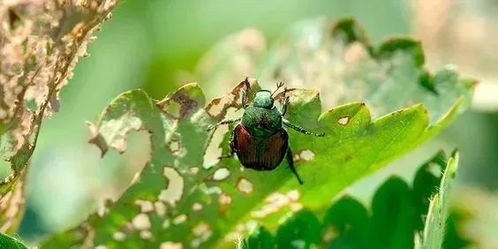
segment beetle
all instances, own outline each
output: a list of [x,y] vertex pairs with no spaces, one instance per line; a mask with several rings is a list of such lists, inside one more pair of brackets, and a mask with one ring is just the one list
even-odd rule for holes
[[296,177],[299,183],[304,184],[294,165],[293,154],[289,144],[289,139],[288,134],[284,127],[293,129],[303,134],[320,137],[324,136],[324,133],[317,133],[311,132],[297,125],[293,124],[284,118],[289,104],[289,97],[285,95],[287,91],[286,87],[283,92],[283,98],[284,102],[280,111],[275,105],[274,94],[283,86],[282,82],[278,83],[276,90],[272,92],[268,90],[259,90],[255,95],[252,103],[248,105],[248,94],[250,87],[247,77],[243,82],[245,86],[242,96],[242,107],[245,109],[242,117],[231,120],[224,120],[207,128],[213,129],[220,125],[234,124],[237,123],[231,134],[230,143],[230,153],[219,158],[228,158],[236,154],[240,162],[244,167],[260,171],[269,171],[273,170],[279,166],[285,157],[289,167],[292,172]]

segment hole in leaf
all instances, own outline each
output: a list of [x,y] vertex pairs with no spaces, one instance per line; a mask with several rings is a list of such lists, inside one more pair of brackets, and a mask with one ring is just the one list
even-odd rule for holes
[[177,139],[173,139],[169,142],[168,147],[168,148],[173,155],[179,155],[181,152],[181,142]]
[[[207,169],[212,167],[220,161],[219,157],[224,154],[228,154],[229,150],[229,137],[232,135],[228,133],[232,131],[227,125],[222,125],[217,127],[207,148],[206,149],[203,160],[203,167]],[[243,114],[243,110],[239,109],[232,108],[228,108],[227,113],[224,117],[224,119],[235,119],[241,117]]]
[[275,193],[270,194],[269,196],[264,199],[266,203],[261,209],[250,212],[253,217],[261,218],[273,213],[275,213],[287,206],[292,210],[295,211],[302,209],[302,204],[295,202],[299,199],[300,195],[299,191],[295,190],[290,190],[287,194]]
[[300,151],[300,157],[299,155],[300,159],[301,159],[305,161],[309,161],[314,159],[315,155],[311,150],[307,149]]
[[150,229],[151,224],[149,219],[148,215],[144,213],[140,213],[132,219],[132,223],[133,227],[134,228],[138,230],[143,230]]
[[126,238],[126,234],[122,232],[118,232],[120,231],[116,232],[113,235],[113,239],[117,241],[122,241]]
[[194,227],[192,231],[193,233],[196,237],[197,238],[193,239],[191,243],[192,247],[199,247],[201,243],[202,243],[208,239],[212,234],[212,232],[208,224],[204,223],[201,223]]
[[297,201],[299,199],[300,195],[300,194],[298,190],[292,190],[287,193],[287,197],[292,201]]
[[183,194],[184,185],[184,181],[183,177],[179,174],[177,170],[171,167],[164,167],[163,172],[163,174],[168,180],[169,181],[167,189],[162,190],[159,196],[159,200],[163,201],[172,205],[175,205],[181,198]]
[[192,206],[192,210],[194,211],[198,211],[202,210],[203,206],[202,204],[196,202],[196,204],[195,202]]
[[213,180],[217,181],[221,181],[226,179],[230,174],[230,171],[226,168],[221,168],[217,170],[216,170],[214,174],[213,175]]
[[350,121],[351,117],[349,116],[343,116],[341,117],[337,120],[337,123],[342,126],[346,126]]
[[140,232],[140,237],[143,239],[148,240],[152,238],[152,233],[148,230],[144,230]]
[[159,201],[157,201],[154,203],[154,207],[156,212],[159,216],[164,216],[166,213],[166,206],[163,202]]
[[296,212],[302,209],[303,209],[303,205],[300,203],[291,203],[289,206],[290,210],[294,212]]
[[251,194],[253,190],[253,184],[251,182],[244,178],[240,178],[238,182],[237,181],[237,186],[238,190],[245,194]]
[[153,203],[149,201],[141,200],[137,200],[136,199],[135,204],[140,207],[140,211],[141,213],[145,213],[150,212],[154,210]]
[[221,205],[227,205],[231,204],[232,200],[231,196],[225,193],[221,193],[218,200]]
[[203,168],[208,169],[212,167],[218,163],[219,161],[219,157],[222,153],[222,150],[220,144],[222,143],[224,135],[228,131],[228,127],[224,125],[220,126],[216,129],[208,146],[206,149],[203,160]]
[[173,224],[177,225],[182,223],[186,221],[188,217],[187,215],[183,214],[181,215],[180,215],[174,218],[173,223]]
[[197,174],[199,172],[199,168],[197,167],[191,167],[190,169],[189,167],[189,172],[192,174]]
[[180,243],[168,241],[161,243],[159,249],[183,249],[183,245]]

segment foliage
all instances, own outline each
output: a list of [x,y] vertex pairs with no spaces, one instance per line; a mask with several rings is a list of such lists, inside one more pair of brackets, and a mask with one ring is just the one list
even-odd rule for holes
[[81,3],[50,0],[40,1],[25,0],[21,1],[4,1],[0,2],[0,76],[0,128],[2,159],[10,162],[11,173],[0,184],[0,232],[12,233],[17,227],[23,214],[24,198],[24,184],[29,161],[36,145],[36,140],[44,117],[49,115],[58,109],[58,94],[72,74],[72,70],[79,57],[86,55],[86,45],[92,39],[94,32],[108,15],[116,2],[112,0],[93,0]]
[[4,234],[0,233],[0,249],[26,249],[28,248],[24,245],[18,240],[14,238]]
[[441,180],[438,193],[431,197],[431,199],[425,225],[422,248],[427,249],[437,249],[442,247],[445,235],[446,221],[448,216],[449,202],[449,191],[456,174],[459,158],[457,153],[451,158],[449,159],[448,164]]
[[[340,104],[322,114],[320,97],[316,90],[302,89],[289,89],[290,107],[286,119],[314,131],[324,131],[327,135],[323,138],[309,138],[289,130],[297,168],[305,183],[301,187],[284,164],[272,172],[244,170],[236,159],[221,160],[214,165],[205,165],[203,157],[214,133],[206,129],[225,117],[228,111],[241,108],[240,101],[243,84],[238,85],[224,97],[214,99],[207,104],[202,89],[196,84],[188,84],[157,102],[140,90],[128,91],[117,97],[103,112],[95,124],[89,124],[92,135],[91,142],[97,145],[104,155],[110,148],[122,152],[126,149],[126,134],[139,130],[149,131],[151,150],[150,160],[123,195],[115,202],[109,201],[99,210],[78,226],[56,235],[43,243],[40,248],[56,248],[104,246],[108,248],[166,248],[174,246],[212,248],[228,248],[233,246],[233,242],[260,223],[274,231],[279,219],[286,213],[303,209],[291,222],[299,224],[313,216],[312,212],[325,212],[330,200],[338,193],[356,180],[373,172],[436,134],[468,105],[473,81],[459,79],[454,71],[446,68],[432,77],[422,68],[423,58],[419,44],[407,39],[392,39],[376,47],[369,45],[359,27],[350,18],[333,25],[323,21],[307,22],[308,28],[300,28],[297,37],[284,37],[285,44],[278,43],[261,64],[260,78],[266,80],[281,76],[287,81],[336,80],[336,87],[346,87],[337,100]],[[383,226],[381,216],[389,213],[381,195],[371,218]],[[408,209],[398,214],[400,224],[422,227],[412,219],[416,210]],[[358,60],[345,60],[344,55],[352,46],[367,48]],[[314,244],[318,239],[315,232],[320,223],[316,220],[301,236]],[[393,179],[401,188],[386,187],[385,193],[407,191],[409,187]],[[227,135],[220,145],[222,152],[228,152]],[[400,206],[414,200],[399,196]],[[251,79],[251,90],[259,89],[259,83]],[[274,243],[284,246],[288,241],[277,238]],[[305,37],[316,38],[312,43],[301,43]],[[393,242],[397,245],[405,245],[403,240]],[[267,236],[267,232],[261,229],[260,236]],[[355,92],[343,92],[351,87]],[[324,74],[315,78],[323,70]]]
[[[239,243],[239,249],[306,248],[311,248],[315,246],[319,248],[353,248],[357,249],[364,248],[414,248],[417,244],[414,238],[420,238],[423,232],[422,248],[442,248],[442,239],[445,233],[443,226],[446,222],[447,197],[451,183],[454,178],[458,162],[458,153],[446,160],[443,154],[439,154],[420,167],[411,186],[399,177],[390,177],[377,189],[369,209],[355,199],[349,196],[344,196],[337,200],[329,207],[321,222],[314,213],[306,209],[301,210],[284,221],[277,230],[275,237],[263,227],[258,227]],[[419,226],[427,215],[425,229]]]

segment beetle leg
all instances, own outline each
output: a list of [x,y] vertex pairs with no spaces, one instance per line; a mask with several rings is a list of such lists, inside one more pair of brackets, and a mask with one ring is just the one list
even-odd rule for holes
[[235,153],[234,144],[234,136],[232,132],[230,136],[229,146],[230,150],[229,154],[219,156],[218,159],[220,159],[220,160],[233,157]]
[[246,109],[248,105],[247,102],[248,104],[248,92],[247,90],[243,90],[242,93],[242,108]]
[[220,160],[224,159],[231,158],[234,156],[234,153],[232,149],[231,149],[229,154],[219,156],[218,159]]
[[211,125],[208,126],[207,131],[212,130],[216,128],[221,125],[232,124],[240,121],[242,119],[240,118],[236,118],[238,119],[224,120],[223,120],[215,124]]
[[245,88],[242,92],[242,106],[244,109],[247,108],[248,104],[248,96],[250,89],[250,84],[248,78],[247,76],[244,81],[243,80]]
[[284,92],[284,98],[283,96],[284,102],[282,106],[281,113],[282,116],[285,116],[286,113],[288,108],[289,100],[289,96],[286,95],[287,89],[285,89]]
[[285,120],[284,118],[283,123],[285,126],[295,130],[296,131],[306,135],[310,135],[320,137],[324,136],[326,135],[322,132],[312,132],[308,131],[305,129],[299,126],[295,125],[291,123],[287,120]]
[[284,83],[283,82],[279,82],[277,83],[276,84],[276,89],[272,92],[271,96],[273,97],[273,96],[280,88],[284,86]]
[[288,163],[289,167],[292,172],[296,177],[298,181],[301,185],[304,183],[300,177],[294,165],[293,154],[291,149],[290,146],[289,146],[286,153],[286,159]]

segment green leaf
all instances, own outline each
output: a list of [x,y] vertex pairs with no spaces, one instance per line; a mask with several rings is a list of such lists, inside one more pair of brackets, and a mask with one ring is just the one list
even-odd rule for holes
[[312,248],[312,245],[316,245],[320,243],[321,225],[319,221],[316,217],[311,211],[307,210],[300,210],[291,217],[284,221],[277,231],[276,238],[277,248],[282,249],[307,249]]
[[[305,86],[311,84],[320,89],[320,93],[327,106],[335,106],[349,102],[362,101],[370,107],[370,113],[375,119],[392,111],[421,102],[430,111],[428,114],[430,123],[433,124],[446,116],[457,100],[464,106],[468,106],[471,93],[468,88],[475,82],[467,79],[459,79],[455,71],[450,67],[443,68],[433,76],[423,68],[424,57],[420,43],[409,38],[403,37],[390,38],[377,46],[372,45],[366,37],[365,32],[351,19],[345,19],[335,23],[330,23],[326,18],[301,22],[295,26],[289,34],[285,35],[262,62],[260,69],[253,74],[263,82],[283,81],[292,86]],[[464,94],[464,99],[458,100]]]
[[372,248],[390,248],[394,249],[413,248],[414,246],[415,214],[415,209],[411,189],[405,181],[397,177],[391,177],[378,189],[373,198],[372,205],[372,216],[371,218],[372,238],[371,242]]
[[461,228],[465,222],[467,222],[469,218],[472,218],[472,215],[465,210],[459,210],[459,208],[454,207],[456,203],[452,203],[453,207],[451,207],[450,212],[447,219],[443,244],[443,248],[448,249],[453,249],[470,248],[477,245],[476,241],[479,241],[474,238],[471,239],[462,234]]
[[[440,225],[447,223],[444,215],[432,221],[429,217],[433,215],[434,209],[422,202],[418,202],[414,195],[424,199],[435,198],[446,194],[450,183],[447,181],[446,174],[450,174],[456,162],[454,156],[446,161],[441,152],[419,168],[415,182],[422,183],[421,179],[427,179],[427,174],[428,165],[441,162],[446,169],[445,176],[436,184],[430,185],[430,191],[416,191],[417,186],[410,187],[405,181],[398,177],[392,177],[388,179],[377,189],[373,198],[370,211],[359,202],[350,196],[345,196],[334,202],[326,212],[321,225],[315,214],[306,210],[295,213],[277,229],[277,238],[280,248],[294,248],[294,241],[313,241],[320,248],[360,249],[375,248],[413,248],[418,245],[414,239],[421,232],[417,226],[418,216],[428,216],[426,226],[425,234],[429,234],[434,237],[438,236],[439,241],[430,248],[441,248],[441,241],[445,229]],[[301,243],[296,248],[308,248],[309,244]],[[434,225],[438,226],[438,230],[426,230]],[[441,188],[445,184],[445,189]]]
[[0,249],[27,249],[27,247],[20,241],[14,238],[4,234],[0,233]]
[[437,193],[440,182],[443,175],[443,172],[446,166],[446,158],[443,152],[439,152],[436,156],[426,163],[419,168],[416,173],[415,177],[413,181],[413,195],[415,203],[414,207],[417,209],[417,217],[416,226],[418,231],[423,231],[425,219],[425,216],[429,207],[430,197]]
[[[3,0],[0,4],[1,9],[7,8],[16,17],[10,28],[4,25],[0,34],[0,48],[12,51],[19,51],[19,53],[2,53],[1,57],[2,67],[0,71],[0,152],[0,159],[10,162],[9,176],[0,179],[0,232],[11,234],[15,232],[24,213],[24,185],[30,162],[44,118],[57,111],[59,106],[59,93],[72,74],[73,69],[79,58],[85,54],[87,45],[100,25],[108,15],[117,2],[98,7],[74,2],[62,5],[55,5],[51,8],[32,2],[6,4]],[[26,42],[17,42],[30,36],[30,45]],[[76,29],[79,30],[77,36],[72,35]],[[17,32],[7,31],[11,28],[15,28]],[[8,169],[4,163],[2,172]],[[52,27],[56,22],[57,28]]]
[[241,240],[241,241],[238,246],[238,249],[273,249],[275,246],[275,239],[271,233],[266,229],[263,227],[258,227],[252,231],[245,239]]
[[[325,61],[338,60],[339,65],[326,63],[316,70],[324,72],[323,79],[336,79],[338,84],[354,84],[343,89],[355,89],[365,94],[353,95],[344,94],[345,98],[333,98],[341,104],[325,112],[321,110],[322,103],[317,90],[303,89],[289,89],[290,105],[286,118],[292,122],[311,130],[326,132],[326,137],[308,137],[289,129],[290,141],[297,169],[306,184],[300,186],[285,163],[273,171],[269,172],[243,169],[236,158],[221,160],[213,166],[205,164],[203,158],[208,146],[227,148],[227,138],[220,144],[209,145],[213,134],[208,127],[224,118],[229,110],[241,108],[240,100],[244,84],[239,84],[223,97],[214,99],[206,104],[201,88],[196,84],[188,84],[157,103],[140,90],[130,91],[118,96],[104,111],[95,125],[89,124],[93,135],[91,141],[99,146],[104,154],[110,147],[121,152],[126,148],[125,135],[134,130],[147,130],[150,135],[152,149],[150,159],[138,177],[115,203],[110,202],[79,226],[59,234],[42,244],[42,248],[65,248],[71,245],[107,246],[107,248],[158,248],[162,245],[181,245],[185,248],[197,247],[208,248],[232,248],[235,241],[254,227],[255,222],[267,226],[269,230],[276,229],[279,220],[290,211],[305,210],[324,212],[335,195],[358,179],[372,173],[439,132],[459,113],[464,110],[469,99],[472,86],[469,82],[459,79],[455,72],[446,70],[432,78],[438,95],[418,81],[424,71],[414,59],[413,50],[393,46],[388,50],[391,55],[380,56],[374,46],[361,64],[343,64],[343,50],[329,52],[333,47],[344,48],[347,44],[330,31],[331,26],[322,21],[315,23],[312,35],[322,37],[313,44],[320,48],[303,51],[287,45],[299,45],[299,39],[283,38],[286,44],[277,43],[275,49],[269,52],[267,58],[275,58],[260,63],[261,69],[268,62],[268,73],[280,66],[282,75],[291,77],[291,82],[315,80],[306,69],[315,68],[317,58],[326,57]],[[285,52],[289,54],[299,53],[287,60],[273,55]],[[347,76],[341,73],[333,67],[347,68]],[[251,79],[251,89],[259,89],[258,83]],[[329,89],[320,91],[321,96],[336,91]],[[339,22],[335,32],[346,29]],[[262,73],[261,79],[267,78],[273,74]],[[300,37],[306,37],[307,28]],[[279,94],[277,100],[283,97]]]
[[363,248],[368,248],[371,246],[370,233],[369,214],[366,208],[359,202],[353,198],[346,195],[334,203],[332,205],[327,211],[323,220],[324,240],[329,243],[327,248],[332,249]]
[[444,240],[445,234],[446,221],[448,216],[449,202],[449,197],[451,186],[454,180],[458,166],[459,155],[456,151],[449,160],[444,172],[439,188],[439,192],[432,196],[429,207],[429,209],[425,223],[422,248],[425,249],[437,249],[441,248]]

